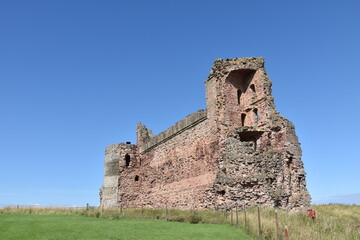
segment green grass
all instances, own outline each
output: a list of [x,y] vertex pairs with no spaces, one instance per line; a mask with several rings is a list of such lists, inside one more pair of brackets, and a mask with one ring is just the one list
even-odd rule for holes
[[194,239],[199,240],[203,239],[210,240],[214,239],[219,240],[223,239],[229,240],[233,239],[254,240],[254,238],[248,236],[240,229],[222,224],[195,224],[172,222],[161,220],[137,219],[117,219],[113,220],[104,218],[94,218],[78,215],[44,214],[4,213],[0,215],[0,239],[12,240],[25,239],[29,240],[36,239],[42,240],[49,239],[53,240],[58,239],[82,239],[87,240],[100,239],[105,240],[110,239],[133,240],[167,240]]
[[[105,231],[99,239],[215,239],[251,239],[250,237],[244,238],[244,231],[228,225],[231,223],[229,211],[226,218],[224,212],[212,210],[199,210],[193,211],[189,210],[163,209],[106,209],[94,208],[88,209],[40,208],[18,208],[8,207],[0,210],[0,239],[98,239],[84,235],[88,232],[96,234]],[[284,240],[284,226],[288,227],[291,240],[360,240],[360,205],[315,205],[311,207],[316,210],[318,220],[314,221],[306,215],[306,211],[298,212],[290,212],[278,210],[280,233]],[[36,228],[43,229],[56,220],[45,220],[45,223],[37,222],[33,220],[17,225],[17,223],[32,217],[56,217],[58,214],[59,222],[44,232],[54,232],[54,236],[49,236],[45,238],[37,238],[31,235],[32,238],[25,237],[9,238],[1,234],[15,235],[19,233],[33,224]],[[261,207],[262,236],[264,240],[276,240],[275,213],[273,208]],[[249,207],[247,211],[247,227],[245,233],[255,236],[258,234],[257,207]],[[72,225],[82,226],[65,232],[69,234],[76,233],[65,237],[55,235],[64,232],[63,228],[71,228],[66,224],[74,218]],[[245,228],[243,211],[239,211],[239,228]],[[4,221],[11,221],[12,216],[18,219],[10,224]],[[14,225],[17,229],[12,233],[7,233]],[[106,236],[113,231],[119,231],[112,236]],[[235,214],[232,223],[236,223]],[[69,220],[59,221],[62,219],[67,219],[69,216]],[[77,223],[76,218],[82,220]],[[200,224],[189,224],[191,222]]]
[[[316,210],[317,218],[315,222],[304,213],[306,212],[290,212],[278,210],[279,220],[279,224],[282,236],[284,237],[284,227],[287,226],[289,230],[290,240],[360,240],[360,205],[313,205],[312,208]],[[276,240],[275,214],[274,209],[271,208],[261,207],[261,217],[263,236],[266,239]],[[257,235],[258,231],[257,217],[258,218],[256,207],[252,207],[247,210],[248,224],[247,232]],[[244,221],[243,214],[241,212],[240,225],[244,227]]]

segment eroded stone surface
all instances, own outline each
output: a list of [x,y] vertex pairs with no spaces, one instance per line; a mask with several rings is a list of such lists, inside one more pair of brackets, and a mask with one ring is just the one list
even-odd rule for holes
[[223,209],[245,204],[250,205],[259,204],[287,209],[297,209],[308,207],[310,203],[310,197],[306,188],[305,173],[301,157],[301,149],[292,123],[277,113],[271,91],[271,82],[266,73],[263,58],[237,58],[224,60],[215,60],[214,65],[206,82],[206,97],[207,109],[193,113],[158,135],[153,136],[151,131],[139,122],[137,130],[137,145],[120,143],[109,146],[105,153],[105,172],[104,183],[100,192],[100,201],[102,206],[142,207],[164,208],[165,203],[168,207],[186,209],[193,208],[202,209],[206,208]]

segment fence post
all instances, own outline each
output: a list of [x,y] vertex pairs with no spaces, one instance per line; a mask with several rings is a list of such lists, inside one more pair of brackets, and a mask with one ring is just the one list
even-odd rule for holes
[[89,203],[87,203],[86,208],[86,210],[89,210]]
[[276,226],[276,230],[277,240],[281,240],[280,232],[279,227],[278,214],[276,209],[275,211],[275,216]]
[[288,228],[289,227],[285,226],[285,240],[289,240],[289,235]]
[[258,215],[258,221],[259,235],[259,239],[262,239],[261,223],[260,209],[259,205],[258,207],[257,205]]
[[165,212],[166,220],[168,220],[168,214],[167,201],[165,204]]
[[238,229],[239,225],[238,212],[238,208],[236,205],[236,226]]
[[247,227],[247,222],[246,209],[246,205],[244,202],[243,207],[244,214],[244,218],[245,230]]

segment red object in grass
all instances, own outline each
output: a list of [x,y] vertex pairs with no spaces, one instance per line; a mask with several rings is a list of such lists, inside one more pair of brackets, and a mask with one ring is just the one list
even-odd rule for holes
[[307,212],[308,216],[312,218],[314,221],[316,218],[316,214],[315,210],[311,209],[307,210]]

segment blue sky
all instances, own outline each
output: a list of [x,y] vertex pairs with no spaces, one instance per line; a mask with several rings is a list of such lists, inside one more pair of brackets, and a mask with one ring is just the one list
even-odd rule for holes
[[98,191],[102,184],[104,148],[110,144],[127,141],[135,142],[135,126],[139,120],[156,133],[161,132],[190,113],[205,108],[205,96],[204,81],[208,75],[214,59],[257,56],[265,57],[267,71],[273,83],[273,93],[278,111],[294,123],[302,147],[308,187],[315,203],[339,202],[360,204],[359,111],[360,97],[359,90],[360,42],[360,3],[356,1],[192,1],[67,1],[37,1],[1,0],[0,6],[0,205],[8,204],[76,205],[99,205]]

